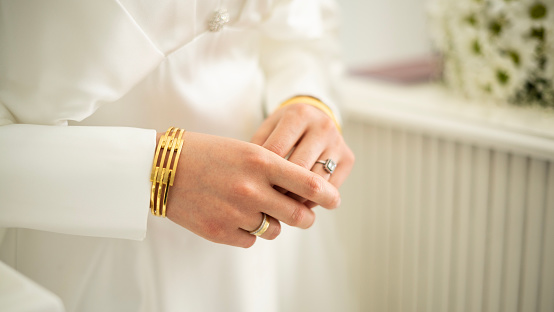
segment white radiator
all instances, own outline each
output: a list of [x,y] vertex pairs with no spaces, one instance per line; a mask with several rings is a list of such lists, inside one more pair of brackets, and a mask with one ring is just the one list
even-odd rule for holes
[[[426,112],[409,111],[386,104],[382,106],[369,104],[367,109],[352,108],[345,130],[345,137],[356,154],[357,162],[350,178],[342,189],[343,204],[338,214],[357,292],[360,311],[391,312],[395,311],[456,312],[500,311],[505,312],[554,312],[554,153],[550,154],[554,140],[540,136],[527,135],[511,139],[497,136],[499,131],[461,121],[444,123],[444,118],[432,117]],[[355,100],[365,99],[361,94]]]

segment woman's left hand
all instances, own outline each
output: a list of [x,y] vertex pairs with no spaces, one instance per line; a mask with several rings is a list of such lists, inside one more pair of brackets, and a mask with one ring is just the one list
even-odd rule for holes
[[[324,177],[337,188],[344,182],[351,170],[355,160],[354,155],[345,142],[340,132],[332,119],[318,108],[307,104],[297,103],[283,107],[277,110],[266,119],[254,135],[251,142],[260,145],[282,157],[289,155],[289,161],[314,172]],[[336,164],[336,168],[332,174],[327,172],[322,164],[316,161],[325,161],[331,158]],[[313,202],[309,202],[291,193],[290,196],[304,203],[309,207],[317,206]]]

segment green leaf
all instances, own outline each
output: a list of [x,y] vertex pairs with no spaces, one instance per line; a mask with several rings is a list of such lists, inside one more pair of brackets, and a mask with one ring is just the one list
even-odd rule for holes
[[509,81],[510,77],[509,76],[506,72],[507,71],[501,70],[497,70],[496,75],[496,77],[498,81],[501,85],[506,85]]
[[540,19],[544,18],[547,14],[547,9],[545,5],[542,3],[538,2],[530,6],[529,10],[529,14],[532,19]]
[[472,44],[471,48],[474,54],[478,55],[482,55],[481,45],[479,41],[476,38],[472,43]]

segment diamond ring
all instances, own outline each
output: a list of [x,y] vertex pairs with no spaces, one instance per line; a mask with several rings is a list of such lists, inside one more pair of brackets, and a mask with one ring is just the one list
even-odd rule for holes
[[323,164],[325,171],[331,174],[333,173],[337,166],[336,162],[330,158],[324,161],[322,160],[315,161],[318,163]]

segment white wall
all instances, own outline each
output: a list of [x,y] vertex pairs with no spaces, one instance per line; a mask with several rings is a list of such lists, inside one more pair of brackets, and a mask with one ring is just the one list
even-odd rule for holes
[[376,65],[409,59],[427,54],[431,50],[426,28],[426,21],[425,4],[428,0],[338,0],[341,10],[342,27],[341,32],[341,40],[343,47],[344,62],[350,67]]

